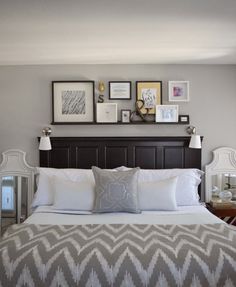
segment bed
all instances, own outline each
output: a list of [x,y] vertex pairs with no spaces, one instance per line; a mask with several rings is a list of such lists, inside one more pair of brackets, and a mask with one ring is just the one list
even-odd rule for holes
[[[188,149],[189,138],[181,137],[135,138],[52,138],[53,151],[40,153],[41,172],[49,172],[71,177],[70,180],[93,174],[88,170],[93,165],[103,169],[94,171],[96,193],[97,185],[96,177],[101,173],[103,179],[106,175],[114,177],[125,176],[129,173],[133,173],[132,177],[138,176],[139,196],[141,207],[141,185],[145,193],[147,182],[140,180],[148,177],[151,181],[158,176],[155,187],[161,183],[167,195],[175,183],[176,201],[178,192],[186,193],[173,210],[148,210],[144,208],[139,212],[108,212],[96,213],[86,210],[55,208],[55,203],[74,205],[72,190],[76,184],[54,177],[54,184],[63,191],[68,186],[67,193],[72,195],[67,199],[63,193],[60,202],[58,195],[54,195],[54,205],[39,204],[23,224],[15,225],[9,228],[0,243],[0,286],[129,286],[236,286],[236,230],[213,215],[201,204],[184,205],[192,178],[188,175],[200,174],[201,162],[201,150]],[[202,193],[195,184],[196,192]],[[136,165],[142,168],[135,171]],[[163,201],[166,195],[161,194]],[[172,179],[177,174],[178,179]],[[147,200],[144,195],[143,202]]]

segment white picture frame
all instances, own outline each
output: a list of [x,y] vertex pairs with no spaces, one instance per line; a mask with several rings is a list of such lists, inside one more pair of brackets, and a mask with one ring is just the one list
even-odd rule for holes
[[121,110],[121,122],[124,123],[130,123],[131,110]]
[[178,105],[156,105],[156,112],[155,121],[158,122],[178,122]]
[[97,103],[97,108],[96,119],[98,123],[113,123],[117,122],[117,103]]
[[94,109],[95,111],[94,102],[95,95],[94,90],[94,81],[52,81],[52,124],[71,124],[94,123]]
[[190,98],[189,97],[189,81],[169,81],[168,84],[168,93],[169,99],[168,97],[169,102],[189,102]]

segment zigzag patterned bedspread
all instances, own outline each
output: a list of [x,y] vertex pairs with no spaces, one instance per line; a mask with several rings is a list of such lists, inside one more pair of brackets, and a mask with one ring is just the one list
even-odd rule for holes
[[119,286],[125,287],[142,286],[158,287],[177,286],[196,287],[200,286],[229,287],[236,286],[236,228],[223,224],[201,225],[78,225],[70,226],[22,224],[11,226],[0,243],[0,286],[5,287],[14,286],[33,286],[37,287],[46,286],[61,286],[65,287],[82,286],[92,287]]

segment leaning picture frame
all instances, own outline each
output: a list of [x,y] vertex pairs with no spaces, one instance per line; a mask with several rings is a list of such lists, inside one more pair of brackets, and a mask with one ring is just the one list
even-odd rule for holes
[[140,111],[143,114],[151,114],[155,114],[155,109],[156,105],[161,105],[162,103],[162,82],[160,81],[136,81],[136,101],[142,101],[143,105]]
[[117,103],[97,103],[96,118],[97,123],[116,123],[118,119],[117,112]]
[[169,101],[172,102],[188,102],[189,100],[189,81],[169,81],[168,83],[168,87]]
[[127,109],[122,109],[121,112],[121,122],[124,123],[130,123],[131,110]]
[[179,118],[178,117],[178,105],[157,105],[156,108],[156,112],[155,121],[158,122],[167,122],[171,123],[178,122]]
[[95,96],[94,91],[94,81],[52,81],[52,124],[74,124],[93,123],[95,111],[94,106],[94,101]]
[[131,81],[109,81],[109,99],[112,100],[131,100]]

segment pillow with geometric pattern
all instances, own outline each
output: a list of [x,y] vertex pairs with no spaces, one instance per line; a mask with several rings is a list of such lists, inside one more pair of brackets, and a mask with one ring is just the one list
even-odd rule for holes
[[93,212],[96,213],[122,212],[137,213],[141,212],[139,207],[138,192],[138,186],[137,188],[139,168],[134,168],[128,171],[120,171],[114,172],[101,169],[97,167],[92,167],[93,172],[95,180],[95,202]]

